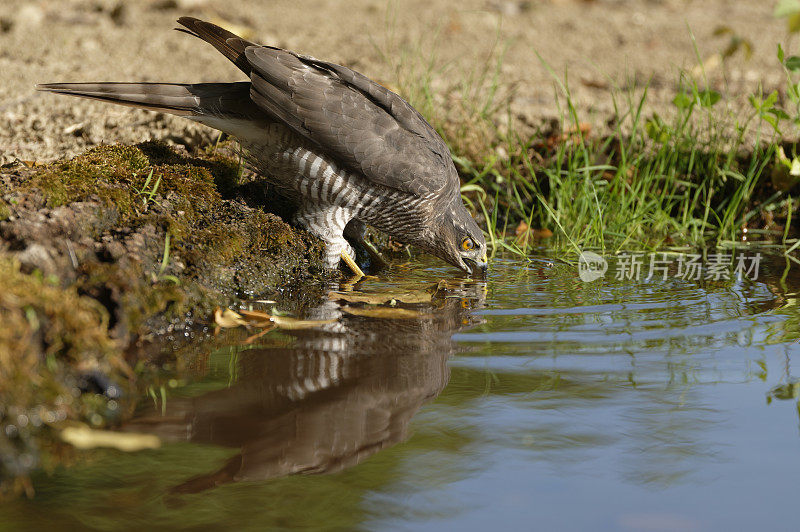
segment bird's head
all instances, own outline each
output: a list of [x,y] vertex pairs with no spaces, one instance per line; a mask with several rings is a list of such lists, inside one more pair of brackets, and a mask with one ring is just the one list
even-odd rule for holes
[[439,225],[433,239],[433,247],[430,251],[438,257],[459,268],[466,273],[474,275],[483,275],[487,269],[487,247],[483,233],[475,221],[461,202],[460,197],[453,207],[448,207],[442,214]]

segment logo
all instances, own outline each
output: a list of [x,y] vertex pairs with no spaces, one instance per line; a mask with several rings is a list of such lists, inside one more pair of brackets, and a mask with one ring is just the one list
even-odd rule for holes
[[580,254],[578,263],[579,275],[582,281],[589,282],[602,278],[608,270],[608,263],[603,257],[595,253],[589,251],[585,251]]

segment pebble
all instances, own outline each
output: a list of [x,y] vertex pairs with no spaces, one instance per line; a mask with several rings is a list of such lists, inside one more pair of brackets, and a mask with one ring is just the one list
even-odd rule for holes
[[20,8],[16,15],[14,24],[19,26],[20,28],[29,29],[34,29],[41,25],[44,20],[45,16],[44,10],[38,6],[29,4]]
[[63,134],[67,135],[71,134],[77,137],[82,136],[85,132],[85,123],[76,123],[78,124],[73,124],[63,129]]
[[129,17],[129,13],[127,5],[121,2],[120,2],[110,11],[109,15],[113,22],[118,26],[122,26],[128,23]]
[[208,2],[208,0],[163,0],[154,4],[152,8],[167,10],[173,9],[188,10],[194,10],[205,6]]
[[32,270],[37,268],[46,274],[54,273],[57,269],[56,264],[46,247],[38,243],[34,243],[29,245],[26,249],[18,253],[16,258],[22,265]]
[[488,4],[488,8],[492,11],[498,12],[507,16],[517,16],[531,9],[531,2],[527,1],[490,1]]
[[0,154],[0,167],[8,167],[16,165],[18,161],[17,157],[9,154]]

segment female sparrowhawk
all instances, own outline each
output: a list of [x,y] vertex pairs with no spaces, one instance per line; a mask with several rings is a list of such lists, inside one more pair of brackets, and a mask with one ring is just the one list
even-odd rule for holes
[[157,83],[62,83],[39,85],[42,90],[102,100],[180,115],[233,135],[240,141],[253,168],[299,206],[294,221],[325,241],[327,266],[336,267],[342,257],[352,264],[353,249],[345,236],[359,240],[366,224],[435,255],[471,274],[486,270],[486,244],[483,234],[462,203],[458,176],[446,144],[425,119],[401,97],[351,69],[274,47],[256,45],[208,22],[185,16],[177,21],[187,29],[180,29],[209,43],[251,78],[248,82],[187,84]]

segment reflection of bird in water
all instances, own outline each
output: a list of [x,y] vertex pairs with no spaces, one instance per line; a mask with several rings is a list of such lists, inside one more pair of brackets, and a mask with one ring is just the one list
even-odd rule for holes
[[[238,380],[232,386],[189,399],[169,399],[164,414],[151,410],[127,425],[124,430],[155,433],[167,441],[187,441],[241,448],[241,452],[232,458],[218,471],[192,479],[172,490],[179,493],[198,492],[223,483],[247,480],[261,480],[300,473],[330,473],[355,465],[379,451],[407,439],[410,420],[423,404],[435,398],[445,387],[449,374],[445,360],[457,350],[451,334],[473,323],[464,298],[447,298],[437,307],[425,306],[418,317],[407,319],[382,319],[346,315],[330,330],[304,330],[291,332],[295,340],[291,347],[262,348],[247,350],[238,354]],[[329,302],[314,310],[319,318],[339,314],[339,306]],[[484,287],[472,284],[470,291],[482,300]]]

